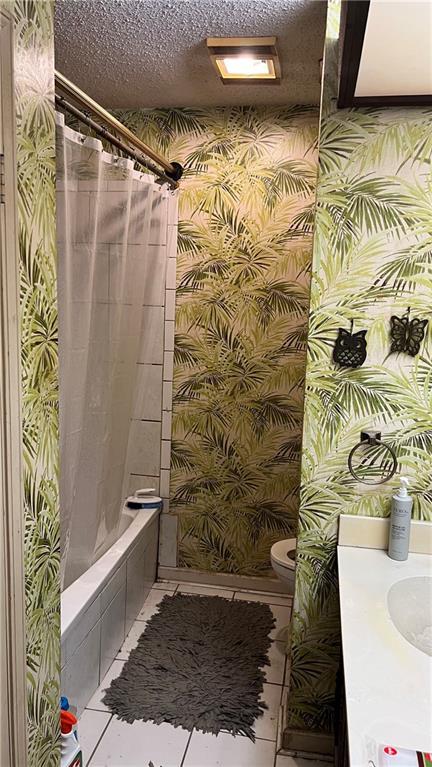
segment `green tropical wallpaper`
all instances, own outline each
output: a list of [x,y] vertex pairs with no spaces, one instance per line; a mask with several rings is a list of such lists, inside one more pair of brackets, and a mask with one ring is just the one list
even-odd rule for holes
[[[397,479],[376,487],[357,484],[346,467],[348,455],[364,427],[378,427],[398,455],[399,471],[410,478],[414,502],[414,518],[432,521],[432,109],[374,109],[338,110],[324,92],[325,109],[320,126],[319,165],[307,361],[296,584],[291,659],[289,722],[290,726],[331,732],[333,726],[335,678],[340,659],[340,638],[336,552],[339,513],[387,516]],[[429,320],[427,333],[416,358],[405,353],[390,354],[390,315],[404,316],[410,306],[410,316]],[[339,327],[349,329],[353,320],[354,332],[367,329],[367,360],[359,369],[337,368],[330,357]],[[379,474],[378,459],[367,470]],[[333,81],[330,73],[324,87],[329,87]]]
[[16,49],[15,54],[16,113],[18,180],[18,217],[21,284],[20,288],[21,318],[23,417],[23,471],[25,514],[25,559],[29,752],[29,767],[58,767],[60,756],[58,743],[59,725],[60,600],[59,564],[57,334],[56,291],[54,115],[53,100],[53,5],[49,2],[14,0]]
[[236,573],[244,575],[272,575],[269,556],[272,543],[296,533],[298,510],[299,468],[314,202],[317,165],[316,154],[318,110],[310,106],[266,108],[246,107],[121,113],[120,118],[147,142],[184,164],[186,171],[181,183],[179,225],[170,511],[179,516],[178,565],[207,571]]

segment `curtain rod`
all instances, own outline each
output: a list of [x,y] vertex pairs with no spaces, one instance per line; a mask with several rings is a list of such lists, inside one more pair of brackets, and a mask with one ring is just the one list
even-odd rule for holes
[[126,144],[105,128],[97,123],[86,114],[70,103],[62,96],[56,94],[55,99],[56,106],[68,112],[76,117],[79,121],[84,123],[90,127],[93,131],[126,154],[134,160],[156,175],[158,180],[165,182],[173,189],[178,188],[178,182],[169,177],[158,168],[145,156],[133,150]]
[[[179,163],[169,162],[149,147],[124,125],[83,91],[65,77],[56,69],[55,76],[56,91],[60,91],[56,96],[56,103],[76,116],[109,141],[153,172],[160,178],[170,183],[173,188],[178,188],[178,181],[183,173],[183,168]],[[115,137],[107,128],[97,123],[68,101],[68,98],[75,102],[82,108],[89,111],[116,132],[120,138]],[[148,158],[162,168],[163,172],[151,163]],[[125,139],[126,143],[120,139]]]

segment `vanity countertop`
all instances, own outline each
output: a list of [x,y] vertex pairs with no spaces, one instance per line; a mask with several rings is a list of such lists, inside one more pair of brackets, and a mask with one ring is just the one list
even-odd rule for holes
[[[390,617],[387,605],[387,595],[391,587],[400,580],[421,576],[432,576],[432,555],[411,553],[406,562],[394,562],[384,550],[338,546],[339,585],[343,656],[350,762],[351,767],[369,767],[371,742],[432,753],[432,657],[412,646],[396,629]],[[425,605],[425,610],[432,609],[431,605]]]

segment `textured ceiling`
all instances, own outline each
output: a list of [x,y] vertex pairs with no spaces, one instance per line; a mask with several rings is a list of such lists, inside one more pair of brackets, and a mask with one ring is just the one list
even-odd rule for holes
[[[105,106],[111,108],[129,108],[175,106],[201,106],[243,104],[319,104],[319,61],[322,56],[326,8],[326,0],[57,0],[55,18],[56,66],[61,72]],[[278,85],[222,85],[214,71],[205,46],[206,36],[254,36],[277,35],[282,68],[282,83]]]

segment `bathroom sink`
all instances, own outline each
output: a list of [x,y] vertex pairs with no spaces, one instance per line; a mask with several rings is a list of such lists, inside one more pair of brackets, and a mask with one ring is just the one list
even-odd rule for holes
[[389,589],[387,596],[387,603],[390,617],[396,629],[410,644],[420,651],[432,657],[432,576],[419,576],[404,579],[397,582]]

